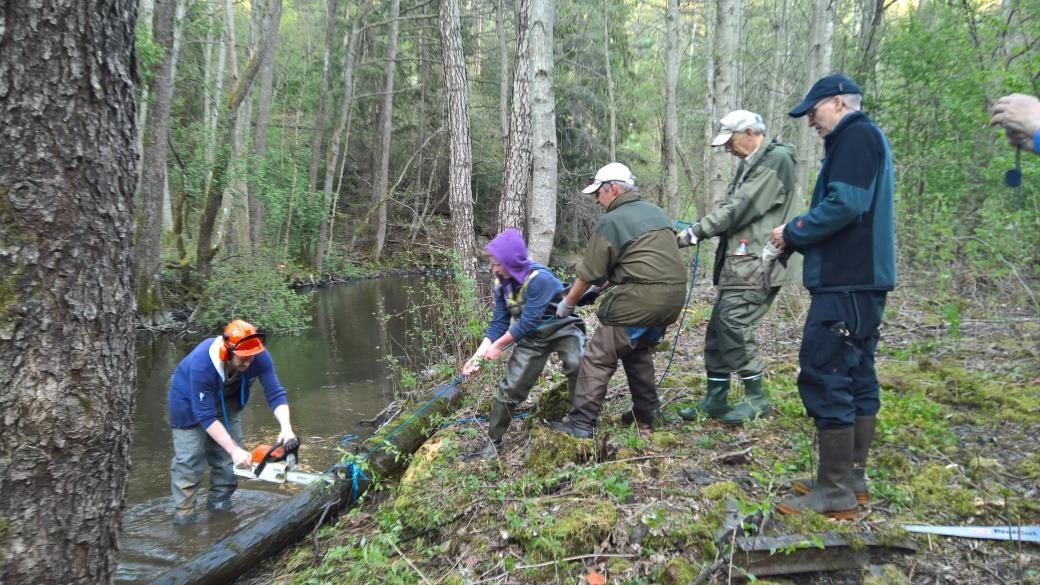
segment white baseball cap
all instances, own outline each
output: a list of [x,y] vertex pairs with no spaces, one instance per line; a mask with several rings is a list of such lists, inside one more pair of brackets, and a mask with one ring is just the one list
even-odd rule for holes
[[635,178],[628,167],[621,163],[613,162],[604,166],[598,170],[591,184],[581,191],[585,194],[592,194],[596,192],[603,183],[612,182],[626,183],[629,187],[635,187]]
[[723,117],[720,121],[720,126],[719,133],[712,141],[711,146],[715,147],[724,145],[728,142],[732,134],[740,132],[756,124],[760,124],[764,129],[764,122],[761,116],[753,112],[745,110],[736,110]]

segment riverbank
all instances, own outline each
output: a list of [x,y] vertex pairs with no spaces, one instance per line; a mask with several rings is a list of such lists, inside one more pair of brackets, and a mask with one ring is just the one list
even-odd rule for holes
[[[476,583],[489,582],[544,583],[575,582],[660,583],[721,582],[740,577],[741,553],[734,553],[735,534],[726,532],[728,507],[736,510],[750,535],[761,525],[764,536],[804,535],[774,557],[781,563],[801,548],[821,545],[825,533],[835,533],[849,544],[846,554],[872,542],[890,548],[905,540],[916,543],[917,554],[892,554],[872,569],[810,574],[771,582],[818,583],[1037,583],[1040,549],[1032,544],[907,535],[899,526],[903,523],[1012,526],[1040,524],[1040,457],[1033,446],[1040,427],[1040,323],[1035,316],[1008,309],[999,317],[963,308],[954,322],[942,306],[910,293],[892,293],[878,363],[883,391],[878,435],[868,463],[872,502],[854,522],[834,522],[815,515],[776,518],[774,502],[787,495],[790,479],[812,474],[812,424],[804,415],[794,382],[805,297],[786,295],[763,324],[758,339],[769,364],[768,389],[775,403],[771,416],[740,427],[724,427],[712,421],[684,422],[673,413],[703,395],[702,343],[713,292],[699,286],[661,393],[670,422],[656,431],[622,427],[619,418],[629,404],[622,371],[611,386],[595,440],[579,441],[551,432],[541,420],[562,408],[558,385],[562,378],[555,365],[533,394],[529,409],[540,411],[510,428],[499,460],[481,461],[467,457],[487,442],[481,424],[450,425],[437,432],[417,455],[403,478],[387,480],[362,505],[248,578],[246,583]],[[486,412],[499,371],[466,382],[472,399],[456,416],[463,419]],[[655,355],[659,372],[671,355],[666,345]]]

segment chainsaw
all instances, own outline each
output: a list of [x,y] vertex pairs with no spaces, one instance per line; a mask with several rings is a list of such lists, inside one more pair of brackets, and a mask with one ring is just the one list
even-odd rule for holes
[[325,477],[323,474],[299,471],[295,469],[298,461],[299,440],[293,439],[285,445],[280,441],[274,445],[259,445],[251,451],[251,468],[234,467],[234,473],[238,476],[281,484],[287,482],[302,485],[307,485]]

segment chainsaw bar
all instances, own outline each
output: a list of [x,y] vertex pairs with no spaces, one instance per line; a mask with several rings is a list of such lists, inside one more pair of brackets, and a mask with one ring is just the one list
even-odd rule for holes
[[280,484],[288,482],[300,485],[306,485],[322,479],[330,483],[333,479],[322,474],[298,471],[289,467],[288,463],[283,462],[269,462],[260,469],[259,475],[255,474],[259,465],[253,465],[249,468],[234,467],[234,472],[237,476]]

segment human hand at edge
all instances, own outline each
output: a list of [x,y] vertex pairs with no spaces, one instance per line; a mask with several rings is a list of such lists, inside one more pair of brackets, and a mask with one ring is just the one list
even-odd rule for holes
[[1040,98],[1018,93],[1004,96],[997,100],[992,109],[990,122],[991,126],[1000,125],[1008,131],[1009,142],[1012,137],[1011,133],[1024,134],[1031,139],[1040,128]]

